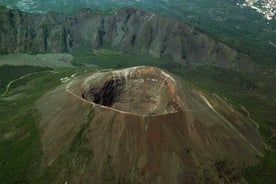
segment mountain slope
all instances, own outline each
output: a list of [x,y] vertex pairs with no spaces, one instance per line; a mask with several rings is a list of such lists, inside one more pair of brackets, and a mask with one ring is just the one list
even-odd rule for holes
[[[263,155],[263,145],[256,128],[243,114],[232,108],[219,98],[208,96],[199,91],[191,89],[177,78],[173,78],[168,74],[154,67],[136,67],[117,71],[103,72],[82,75],[48,93],[37,101],[36,106],[41,113],[41,120],[39,124],[41,131],[41,141],[44,161],[41,167],[37,183],[165,183],[207,183],[225,182],[240,183],[244,181],[238,170],[246,165],[254,164],[258,162],[257,156]],[[145,93],[144,88],[150,85],[155,87]],[[139,107],[144,107],[149,111],[141,112]],[[54,115],[49,119],[49,113]],[[128,107],[128,103],[135,104]],[[143,100],[146,95],[148,100]],[[167,107],[165,111],[162,107]],[[110,103],[101,103],[105,101]],[[101,100],[97,100],[98,96]]]
[[[72,13],[78,11],[83,8],[87,8],[102,10],[118,9],[124,7],[135,7],[164,16],[180,20],[207,32],[217,38],[237,49],[249,55],[252,60],[262,65],[275,65],[276,62],[275,57],[276,32],[275,34],[276,25],[275,14],[271,21],[265,18],[269,12],[275,12],[275,5],[272,4],[274,0],[266,1],[260,0],[256,1],[244,0],[192,0],[194,1],[186,0],[132,0],[100,0],[102,1],[94,0],[65,0],[61,1],[49,0],[40,0],[36,1],[22,0],[2,0],[0,3],[15,8],[29,12],[43,12],[52,11]],[[257,11],[266,12],[265,16]],[[250,4],[247,7],[245,3]],[[255,8],[250,8],[255,5]]]
[[140,52],[158,57],[170,58],[178,62],[189,64],[190,63],[195,63],[216,64],[225,67],[230,67],[236,69],[251,71],[254,67],[250,63],[248,57],[237,52],[233,49],[199,32],[193,28],[183,23],[169,19],[164,18],[135,9],[131,8],[127,8],[107,14],[98,11],[84,10],[74,15],[68,15],[50,12],[46,14],[31,14],[25,13],[15,10],[2,10],[0,15],[1,17],[0,38],[1,42],[0,47],[0,53],[5,54],[15,52],[33,53],[42,52],[65,52],[73,49],[86,48],[93,48],[112,47],[127,52]]

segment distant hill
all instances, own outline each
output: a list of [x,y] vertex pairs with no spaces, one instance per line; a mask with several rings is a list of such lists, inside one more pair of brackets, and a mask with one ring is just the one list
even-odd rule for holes
[[[273,20],[267,20],[266,18],[271,8],[263,6],[275,3],[273,0],[267,1],[257,1],[251,4],[249,0],[192,0],[194,1],[186,0],[112,0],[65,0],[61,1],[47,0],[30,1],[22,0],[2,0],[0,3],[14,8],[18,8],[23,11],[39,13],[49,11],[54,11],[70,13],[75,12],[85,7],[102,10],[112,10],[124,7],[136,7],[164,16],[180,20],[205,31],[214,37],[249,55],[252,60],[262,65],[276,66],[276,25],[275,14],[271,19]],[[264,15],[255,10],[257,7],[258,8],[267,14]],[[275,12],[275,8],[271,11]],[[254,9],[250,7],[255,6]]]
[[32,14],[26,13],[16,10],[6,10],[0,11],[0,25],[0,39],[2,40],[0,44],[0,53],[4,54],[17,52],[28,53],[67,52],[75,49],[86,48],[113,48],[125,52],[139,52],[151,55],[160,58],[169,58],[181,63],[188,64],[213,64],[233,69],[250,71],[254,68],[246,55],[241,54],[228,46],[206,35],[183,23],[173,20],[161,17],[133,8],[125,8],[118,11],[107,13],[85,9],[74,15],[67,15],[59,13],[50,12],[46,14]]

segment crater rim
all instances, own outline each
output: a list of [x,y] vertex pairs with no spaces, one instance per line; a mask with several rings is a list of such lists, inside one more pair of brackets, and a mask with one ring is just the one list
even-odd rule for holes
[[176,90],[176,82],[171,76],[160,69],[156,67],[141,66],[140,66],[105,72],[99,72],[88,77],[87,78],[84,83],[84,90],[82,93],[82,98],[87,101],[95,105],[114,110],[119,112],[138,115],[139,116],[153,116],[169,114],[177,112],[178,108]]

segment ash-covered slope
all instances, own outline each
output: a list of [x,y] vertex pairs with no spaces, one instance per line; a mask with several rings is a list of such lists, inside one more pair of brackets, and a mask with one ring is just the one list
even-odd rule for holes
[[263,145],[256,128],[245,115],[233,108],[226,102],[216,96],[209,96],[201,92],[187,87],[180,79],[174,78],[155,67],[137,67],[117,71],[101,72],[80,76],[54,90],[43,97],[36,104],[41,113],[41,140],[43,151],[44,162],[41,166],[38,182],[43,183],[154,183],[190,183],[242,183],[243,179],[238,169],[258,162],[257,156],[262,155]]
[[44,14],[31,14],[25,13],[15,10],[0,10],[0,41],[0,53],[27,52],[27,53],[48,52],[63,52],[81,48],[93,48],[110,47],[122,50],[122,51],[141,52],[158,57],[162,57],[171,58],[176,61],[184,63],[200,63],[217,64],[226,67],[242,68],[250,70],[252,67],[246,56],[238,53],[231,48],[197,31],[193,28],[183,23],[161,17],[132,8],[126,8],[115,12],[107,14],[100,12],[85,9],[74,15],[68,15],[51,12]]

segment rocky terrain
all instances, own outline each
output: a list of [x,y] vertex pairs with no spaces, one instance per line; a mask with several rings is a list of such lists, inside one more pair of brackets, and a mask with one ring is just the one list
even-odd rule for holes
[[[225,183],[240,183],[245,182],[238,169],[258,162],[257,156],[263,155],[263,144],[254,125],[239,111],[233,108],[219,97],[207,95],[199,91],[189,88],[180,79],[175,78],[155,67],[137,67],[117,71],[99,72],[80,76],[48,93],[37,101],[36,106],[41,114],[41,120],[39,124],[41,131],[41,142],[43,153],[43,163],[40,167],[40,183],[172,183],[214,183],[218,182]],[[146,102],[141,91],[151,83],[156,87],[145,94],[150,100]],[[138,85],[140,90],[133,92],[130,86]]]
[[175,103],[176,99],[175,92],[175,83],[173,79],[163,72],[154,68],[145,68],[136,68],[126,69],[114,72],[107,73],[106,75],[100,76],[96,76],[90,83],[85,91],[82,95],[83,99],[88,99],[95,103],[114,108],[122,111],[126,111],[141,115],[151,115],[169,113],[175,111]]
[[4,54],[16,52],[29,53],[64,52],[82,48],[114,48],[126,52],[140,52],[157,57],[166,58],[170,58],[178,62],[188,64],[197,63],[212,64],[239,69],[252,70],[252,64],[250,64],[248,57],[237,52],[233,49],[222,43],[213,39],[185,24],[174,20],[168,19],[136,9],[130,8],[126,8],[118,11],[107,14],[101,12],[85,9],[74,15],[69,15],[50,12],[46,14],[30,14],[15,10],[6,9],[0,11],[0,53]]

